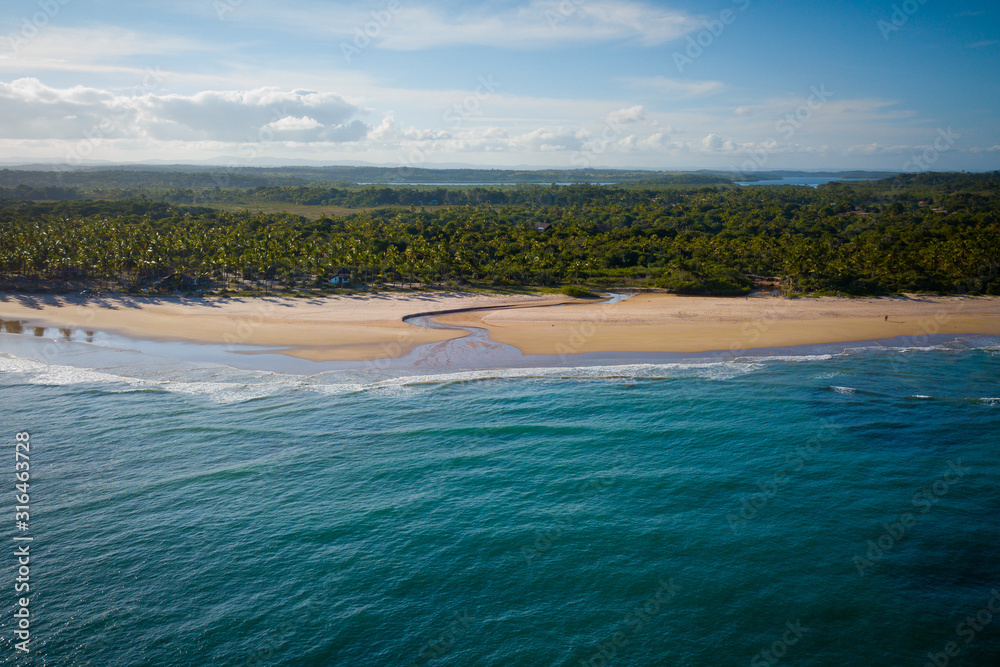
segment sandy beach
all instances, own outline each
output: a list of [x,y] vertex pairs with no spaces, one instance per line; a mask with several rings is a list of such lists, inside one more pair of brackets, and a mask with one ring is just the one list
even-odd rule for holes
[[934,334],[1000,334],[1000,297],[945,297],[919,296],[854,299],[828,297],[791,299],[762,296],[743,298],[687,297],[645,292],[617,303],[597,303],[558,296],[493,296],[470,294],[412,293],[300,299],[152,299],[118,296],[86,300],[76,297],[0,295],[0,319],[22,321],[41,326],[108,331],[134,338],[263,346],[310,361],[361,360],[404,356],[418,346],[465,336],[465,331],[420,328],[403,322],[404,317],[418,313],[475,308],[498,309],[440,315],[439,323],[485,328],[493,340],[516,347],[526,354],[567,354],[597,352],[695,352],[848,342]]
[[100,299],[43,295],[0,294],[0,320],[17,320],[40,326],[105,331],[139,339],[260,346],[279,349],[283,354],[316,361],[344,360],[351,361],[404,356],[418,346],[465,336],[465,331],[421,328],[404,323],[403,318],[414,313],[491,306],[532,305],[568,302],[566,297],[508,296],[438,293],[413,293],[402,295],[354,295],[312,299],[272,298],[245,299],[151,298],[112,295]]
[[555,308],[538,308],[446,315],[436,319],[440,322],[488,328],[491,339],[514,346],[527,354],[563,354],[614,351],[629,352],[700,352],[876,340],[902,336],[917,337],[932,334],[977,334],[1000,335],[1000,297],[952,297],[918,296],[854,299],[831,297],[789,299],[769,296],[742,298],[695,297],[645,293],[616,304],[573,303]]

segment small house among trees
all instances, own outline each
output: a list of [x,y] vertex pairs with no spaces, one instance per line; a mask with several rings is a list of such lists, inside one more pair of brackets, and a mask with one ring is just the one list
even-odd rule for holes
[[351,272],[346,268],[341,267],[337,272],[330,280],[331,285],[336,286],[345,286],[349,284],[351,279]]
[[157,281],[156,284],[157,289],[176,291],[190,291],[197,287],[198,283],[197,279],[185,273],[172,273],[167,276]]

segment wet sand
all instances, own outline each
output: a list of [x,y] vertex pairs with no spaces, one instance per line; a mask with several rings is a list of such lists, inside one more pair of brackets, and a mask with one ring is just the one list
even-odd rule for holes
[[908,336],[917,344],[921,336],[936,334],[1000,334],[1000,297],[897,297],[872,299],[820,298],[787,299],[761,295],[744,298],[683,297],[658,293],[642,293],[616,303],[597,303],[558,296],[489,296],[470,294],[415,293],[299,299],[203,299],[108,297],[100,300],[45,296],[0,295],[0,320],[20,320],[45,326],[106,331],[139,339],[263,346],[273,351],[311,361],[362,360],[404,357],[420,346],[467,336],[469,331],[422,327],[402,321],[413,314],[468,308],[508,308],[440,315],[434,318],[437,323],[486,329],[491,340],[530,355],[556,355],[603,352],[708,352],[862,341]]

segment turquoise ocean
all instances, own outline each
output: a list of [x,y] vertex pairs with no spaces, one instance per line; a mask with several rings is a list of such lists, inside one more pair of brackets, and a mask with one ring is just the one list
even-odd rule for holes
[[[0,664],[180,667],[190,665],[555,665],[1000,665],[1000,340],[982,337],[686,357],[571,357],[463,368],[339,367],[312,374],[306,365],[267,368],[278,355],[233,355],[235,366],[192,353],[184,361],[142,344],[69,332],[8,330],[0,335],[0,406],[4,424],[3,627]],[[30,655],[16,652],[15,537],[31,534]],[[30,432],[30,531],[15,529],[14,444],[17,432]]]

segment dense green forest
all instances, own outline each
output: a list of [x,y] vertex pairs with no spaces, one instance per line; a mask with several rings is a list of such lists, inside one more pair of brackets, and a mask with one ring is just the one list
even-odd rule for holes
[[[86,284],[131,291],[148,289],[167,274],[186,273],[206,290],[329,290],[329,277],[346,267],[356,288],[420,285],[468,285],[489,288],[583,284],[598,287],[660,287],[683,293],[743,294],[756,285],[776,285],[789,292],[876,294],[909,291],[1000,294],[1000,174],[908,174],[876,182],[835,182],[821,187],[704,185],[596,185],[439,188],[369,186],[275,185],[219,189],[219,201],[252,202],[256,197],[271,201],[377,207],[343,216],[309,219],[295,215],[224,211],[145,198],[41,202],[10,198],[0,201],[0,289],[72,290]],[[434,201],[435,210],[419,210]]]

